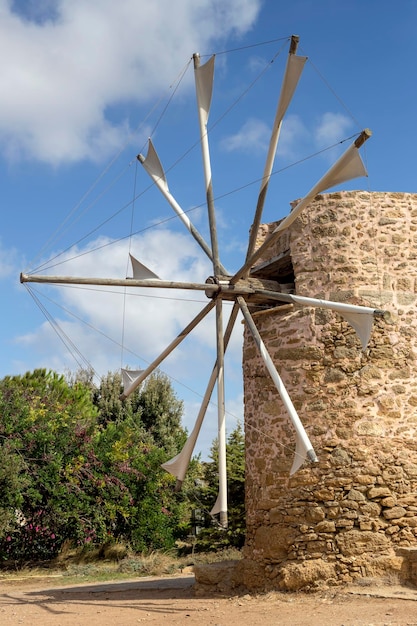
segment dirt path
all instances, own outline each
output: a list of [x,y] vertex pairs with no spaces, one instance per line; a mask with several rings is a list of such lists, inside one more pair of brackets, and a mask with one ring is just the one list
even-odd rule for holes
[[248,595],[228,598],[208,597],[196,597],[193,588],[194,576],[157,579],[151,578],[115,583],[56,587],[57,581],[49,580],[43,583],[42,587],[20,583],[0,583],[0,624],[4,626],[21,624],[29,626],[116,626],[176,624],[184,626],[270,626],[274,625],[343,626],[417,626],[417,590],[400,587],[361,587],[311,594],[290,594],[274,593],[257,596]]

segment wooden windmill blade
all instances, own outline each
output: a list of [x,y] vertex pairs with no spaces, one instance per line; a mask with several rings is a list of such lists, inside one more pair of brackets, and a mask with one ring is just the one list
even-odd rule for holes
[[[167,179],[163,167],[150,138],[148,144],[148,152],[145,158],[142,154],[138,154],[137,158],[149,175],[187,229],[198,243],[210,260],[213,260],[212,250],[177,201],[169,189]],[[226,273],[223,267],[223,273]]]
[[246,260],[244,264],[235,274],[230,281],[234,284],[241,277],[246,275],[253,266],[275,242],[282,232],[295,221],[295,220],[314,198],[318,194],[341,183],[360,177],[367,176],[367,172],[359,153],[359,149],[367,139],[371,137],[372,133],[369,129],[365,129],[341,156],[336,162],[300,201],[294,208],[288,216],[281,221],[261,246]]
[[[194,449],[206,412],[217,378],[217,361],[216,359],[203,399],[194,427],[181,452],[161,466],[177,478],[177,489],[180,489],[190,462]],[[224,337],[224,347],[226,351],[239,310],[239,306],[235,303],[231,312]]]
[[279,394],[292,423],[296,433],[296,447],[294,459],[290,474],[295,473],[307,458],[312,462],[319,462],[309,438],[299,417],[280,376],[267,350],[259,332],[257,329],[246,303],[242,297],[238,297],[238,302],[246,322],[270,376]]
[[[207,124],[209,117],[212,95],[214,72],[214,61],[216,57],[212,56],[204,65],[200,65],[200,58],[198,54],[194,54],[194,69],[202,158],[206,191],[206,198],[210,235],[214,278],[219,280],[223,273],[223,267],[220,261],[217,232],[213,189]],[[225,399],[224,376],[224,356],[225,350],[223,332],[223,303],[220,291],[215,297],[216,303],[216,348],[218,435],[219,492],[216,510],[219,514],[221,527],[227,528],[227,482],[226,449]]]
[[[274,121],[271,134],[263,175],[253,222],[251,229],[247,251],[246,260],[250,259],[254,251],[256,243],[256,239],[260,224],[277,149],[283,120],[291,101],[302,73],[307,57],[300,56],[296,55],[299,40],[298,36],[293,35],[291,38],[290,48]],[[232,282],[234,282],[241,276],[236,276]],[[250,268],[246,268],[246,275]]]

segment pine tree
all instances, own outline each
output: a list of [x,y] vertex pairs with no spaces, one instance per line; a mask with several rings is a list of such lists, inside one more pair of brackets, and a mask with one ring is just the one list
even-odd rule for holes
[[239,422],[236,427],[227,437],[226,448],[227,481],[228,487],[228,527],[226,531],[220,528],[216,521],[208,516],[206,512],[210,511],[217,497],[218,491],[218,441],[214,440],[211,447],[209,462],[203,464],[203,482],[200,492],[201,499],[205,506],[206,513],[206,527],[199,537],[199,549],[217,549],[231,546],[239,548],[243,546],[245,538],[245,441],[242,427]]

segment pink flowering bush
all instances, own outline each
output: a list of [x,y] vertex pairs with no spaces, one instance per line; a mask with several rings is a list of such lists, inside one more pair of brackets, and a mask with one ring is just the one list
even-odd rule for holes
[[0,560],[20,563],[49,560],[58,554],[65,540],[76,546],[98,545],[121,540],[139,551],[172,547],[189,506],[184,495],[172,493],[173,479],[159,466],[177,451],[186,436],[180,425],[179,403],[169,416],[171,397],[167,392],[166,380],[158,379],[153,381],[148,394],[123,405],[119,403],[120,381],[106,378],[106,387],[95,388],[76,382],[70,383],[62,376],[43,369],[22,376],[7,377],[0,381]]

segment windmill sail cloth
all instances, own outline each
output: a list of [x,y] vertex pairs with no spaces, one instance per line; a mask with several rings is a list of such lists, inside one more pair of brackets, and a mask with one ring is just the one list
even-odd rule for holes
[[317,462],[317,458],[312,445],[301,421],[297,413],[289,395],[262,341],[260,348],[261,355],[266,365],[270,375],[277,389],[296,432],[296,449],[293,464],[290,471],[290,475],[294,474],[304,462],[308,458],[313,461]]
[[133,278],[139,280],[159,279],[159,276],[158,276],[143,264],[130,254],[130,258],[132,267],[133,274]]
[[196,444],[212,393],[217,377],[217,363],[216,363],[209,380],[206,391],[204,395],[194,427],[185,444],[181,452],[174,457],[160,466],[169,473],[175,476],[179,482],[183,482]]
[[305,306],[313,306],[330,309],[337,312],[344,317],[349,324],[354,328],[361,342],[364,351],[368,344],[372,330],[374,315],[383,312],[370,307],[353,305],[299,296],[291,294],[290,298],[292,302]]
[[198,104],[203,123],[206,125],[208,120],[212,97],[214,74],[214,66],[215,56],[213,55],[205,64],[195,68],[195,75],[196,89]]
[[317,462],[318,460],[312,445],[288,393],[280,376],[269,354],[250,313],[246,303],[242,297],[238,297],[238,302],[246,322],[266,367],[286,409],[296,432],[296,448],[294,461],[290,473],[292,476],[308,457],[309,461]]
[[360,155],[358,148],[353,143],[330,169],[310,191],[296,206],[292,211],[285,219],[281,221],[272,234],[274,234],[282,231],[292,224],[309,202],[318,194],[330,188],[347,181],[359,177],[367,176],[367,172]]
[[142,165],[168,201],[171,206],[184,223],[188,230],[191,230],[191,222],[180,206],[170,192],[166,176],[162,165],[157,153],[151,140],[149,138],[148,145],[148,150],[146,159],[140,158]]
[[217,497],[216,501],[213,507],[210,512],[210,515],[216,515],[222,512],[222,500],[220,494],[220,492]]
[[130,370],[122,370],[122,379],[124,383],[124,388],[123,392],[120,397],[120,399],[126,399],[143,382],[149,373],[149,367],[145,370],[138,370],[134,371]]
[[194,427],[185,444],[181,452],[160,466],[169,473],[175,476],[179,482],[183,482],[189,465],[202,424],[206,413],[207,408],[216,379],[217,375],[217,367],[215,367],[211,375]]
[[193,453],[201,425],[200,424],[196,433],[194,434],[195,427],[188,438],[181,452],[171,459],[160,466],[169,473],[177,478],[177,479],[181,484],[183,482]]
[[132,370],[122,369],[121,371],[123,388],[127,389],[143,372],[143,370]]
[[317,462],[317,458],[311,457],[311,449],[308,448],[304,438],[297,436],[296,441],[296,446],[295,450],[293,463],[290,472],[291,476],[297,472],[299,468],[303,465],[304,461],[308,458],[313,461]]
[[[194,226],[188,217],[169,190],[168,184],[164,170],[160,160],[151,140],[149,138],[148,145],[148,150],[146,158],[141,155],[137,157],[149,175],[182,222],[194,238],[199,244],[208,257],[212,260],[212,252],[209,246],[199,232]],[[223,274],[227,273],[222,266]]]
[[290,54],[288,57],[287,64],[283,81],[283,84],[278,105],[276,118],[280,121],[282,120],[287,110],[295,91],[305,64],[307,60],[307,57],[298,56],[294,54]]
[[361,342],[362,348],[365,351],[369,342],[370,337],[372,332],[373,322],[373,315],[368,314],[354,313],[342,313],[342,315],[346,320],[355,330]]
[[[281,129],[283,119],[294,93],[306,61],[308,57],[297,57],[293,54],[289,54],[278,103],[273,126],[259,194],[255,213],[250,235],[246,258],[247,259],[251,257],[256,245],[256,241],[272,170],[277,150]],[[248,272],[249,268],[245,270]]]
[[142,155],[139,155],[139,159],[147,172],[155,182],[157,182],[159,186],[162,186],[168,193],[169,189],[164,170],[160,160],[152,142],[150,138],[148,141],[148,149],[147,154],[145,159]]

